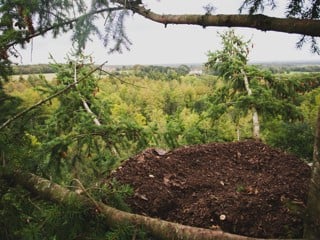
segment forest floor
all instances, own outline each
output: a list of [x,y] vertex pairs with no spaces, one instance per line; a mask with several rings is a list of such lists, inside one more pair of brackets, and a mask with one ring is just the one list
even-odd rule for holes
[[303,230],[303,216],[306,205],[311,169],[306,163],[294,156],[269,147],[261,142],[248,140],[243,142],[223,143],[213,143],[182,147],[168,152],[158,149],[150,148],[127,160],[110,175],[122,184],[129,184],[134,189],[134,195],[127,199],[127,203],[132,208],[132,212],[192,226],[215,229],[220,228],[224,231],[232,233],[254,237],[272,238],[301,237]]

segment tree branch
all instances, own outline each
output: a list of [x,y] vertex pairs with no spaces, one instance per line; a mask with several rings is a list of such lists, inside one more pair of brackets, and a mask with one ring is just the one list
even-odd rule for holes
[[[78,93],[85,109],[87,112],[88,113],[93,117],[93,122],[94,122],[96,126],[101,126],[101,124],[95,113],[93,112],[86,101],[82,96],[80,92]],[[76,89],[78,85],[77,74],[77,66],[78,62],[76,61],[75,60],[74,67],[74,81]]]
[[[220,14],[216,15],[204,14],[184,14],[180,15],[160,14],[154,12],[146,8],[142,5],[134,4],[127,4],[128,0],[113,0],[113,2],[120,5],[119,7],[105,8],[87,13],[86,15],[93,15],[105,12],[117,11],[127,9],[132,11],[152,21],[164,24],[165,26],[169,24],[177,24],[198,25],[204,27],[214,26],[217,27],[240,27],[253,28],[264,31],[275,31],[287,33],[298,34],[309,36],[318,37],[320,36],[320,20],[291,18],[282,18],[270,17],[262,14],[252,15],[246,15],[236,14],[224,15]],[[49,27],[37,31],[33,34],[27,36],[21,40],[9,42],[6,46],[8,48],[22,42],[27,42],[33,38],[44,34],[58,27],[71,24],[75,22],[84,15],[68,20],[60,24],[55,24]]]
[[192,240],[196,239],[209,240],[259,240],[255,238],[248,237],[227,233],[220,230],[213,230],[187,226],[162,220],[125,212],[116,209],[99,202],[93,201],[89,198],[83,195],[78,194],[48,180],[33,174],[16,171],[12,174],[5,173],[7,174],[0,176],[11,182],[12,181],[20,185],[44,199],[61,204],[68,204],[72,198],[84,207],[88,207],[93,209],[97,209],[101,214],[105,216],[105,224],[110,227],[117,226],[124,223],[129,223],[142,227],[148,231],[154,236],[160,239],[171,239]]
[[[152,21],[164,24],[165,26],[169,24],[181,24],[198,25],[204,27],[212,26],[219,27],[238,27],[253,28],[264,31],[274,31],[319,37],[320,35],[320,20],[303,19],[293,18],[282,18],[270,17],[262,14],[252,15],[246,15],[236,14],[226,15],[194,14],[173,15],[169,14],[160,14],[153,12],[149,9],[147,9],[142,5],[130,5],[126,7],[135,13],[136,13]],[[125,7],[126,0],[115,0],[113,1]]]
[[21,117],[32,110],[38,107],[56,97],[66,92],[90,75],[96,71],[102,68],[103,65],[107,63],[107,61],[106,61],[100,65],[89,72],[84,76],[75,82],[72,83],[67,86],[54,94],[42,100],[26,109],[22,111],[10,118],[0,126],[0,130],[1,130],[15,120]]
[[20,43],[24,43],[29,41],[34,38],[45,34],[48,32],[52,31],[53,29],[68,25],[69,25],[77,21],[81,18],[85,16],[88,16],[97,14],[105,12],[110,12],[115,11],[124,10],[124,7],[116,7],[112,8],[108,7],[109,8],[105,8],[94,11],[91,11],[83,15],[76,17],[72,19],[69,19],[59,24],[54,24],[51,26],[49,26],[44,29],[38,30],[34,33],[26,36],[26,37],[22,39],[16,40],[9,42],[5,45],[6,50],[7,49],[14,46],[15,45]]

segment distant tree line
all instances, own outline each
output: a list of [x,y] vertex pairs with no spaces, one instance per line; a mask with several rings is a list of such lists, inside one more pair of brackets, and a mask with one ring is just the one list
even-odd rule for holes
[[177,79],[178,77],[187,75],[190,71],[190,67],[186,65],[181,65],[177,67],[164,66],[148,65],[136,65],[132,67],[133,76],[134,75],[137,77],[147,78],[151,79],[160,80],[170,80]]
[[273,73],[281,73],[300,72],[320,72],[320,64],[286,64],[276,63],[274,64],[261,64],[255,65],[259,68],[270,70]]
[[[116,68],[116,72],[121,72],[126,71],[133,72],[135,76],[140,77],[147,77],[150,79],[158,79],[160,76],[161,80],[165,75],[165,79],[176,79],[177,76],[184,76],[188,74],[192,69],[187,65],[183,64],[176,67],[176,66],[146,65],[123,66]],[[272,63],[270,64],[266,63],[261,64],[252,64],[259,68],[268,70],[274,73],[279,73],[302,72],[308,72],[312,73],[320,72],[320,65],[314,64],[308,64]],[[28,74],[55,73],[55,70],[52,64],[35,64],[31,65],[19,65],[13,66],[13,74],[17,75],[22,74]]]
[[13,66],[13,73],[14,75],[31,74],[35,74],[54,73],[55,71],[51,64],[36,64],[32,65],[19,65]]

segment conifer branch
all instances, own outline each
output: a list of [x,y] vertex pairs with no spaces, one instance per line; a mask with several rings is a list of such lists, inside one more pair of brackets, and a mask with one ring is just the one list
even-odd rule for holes
[[93,69],[85,75],[76,81],[70,84],[64,88],[52,95],[42,100],[26,109],[22,111],[10,118],[0,126],[0,130],[1,130],[7,126],[12,122],[17,119],[23,116],[27,113],[36,108],[51,100],[56,97],[66,92],[77,85],[78,83],[82,81],[95,72],[103,67],[107,62],[106,60],[104,63]]
[[55,29],[63,26],[70,25],[75,22],[84,17],[94,15],[105,12],[110,12],[123,10],[126,8],[122,7],[115,7],[111,8],[104,8],[99,10],[91,11],[83,15],[76,17],[75,18],[66,20],[61,23],[56,23],[43,29],[40,29],[36,31],[32,34],[30,34],[21,39],[21,38],[17,40],[15,39],[14,41],[10,42],[3,47],[6,49],[7,49],[14,46],[14,45],[27,42],[36,37],[41,36]]
[[[92,111],[87,102],[82,96],[80,92],[79,91],[79,95],[82,102],[84,108],[93,118],[93,120],[96,126],[101,126],[101,124],[95,113]],[[74,79],[75,87],[77,88],[78,83],[77,78],[77,61],[75,61],[74,72]]]

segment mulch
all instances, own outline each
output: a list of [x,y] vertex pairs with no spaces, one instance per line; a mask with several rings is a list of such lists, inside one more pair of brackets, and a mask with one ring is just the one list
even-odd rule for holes
[[166,152],[160,149],[150,148],[123,162],[109,177],[123,184],[128,184],[133,188],[134,194],[126,200],[133,212],[144,215],[192,226],[215,229],[220,228],[224,231],[247,236],[266,238],[297,238],[302,237],[303,229],[303,217],[306,206],[309,181],[310,181],[311,169],[306,163],[295,156],[270,147],[259,141],[248,140],[240,142],[202,144],[182,147]]

